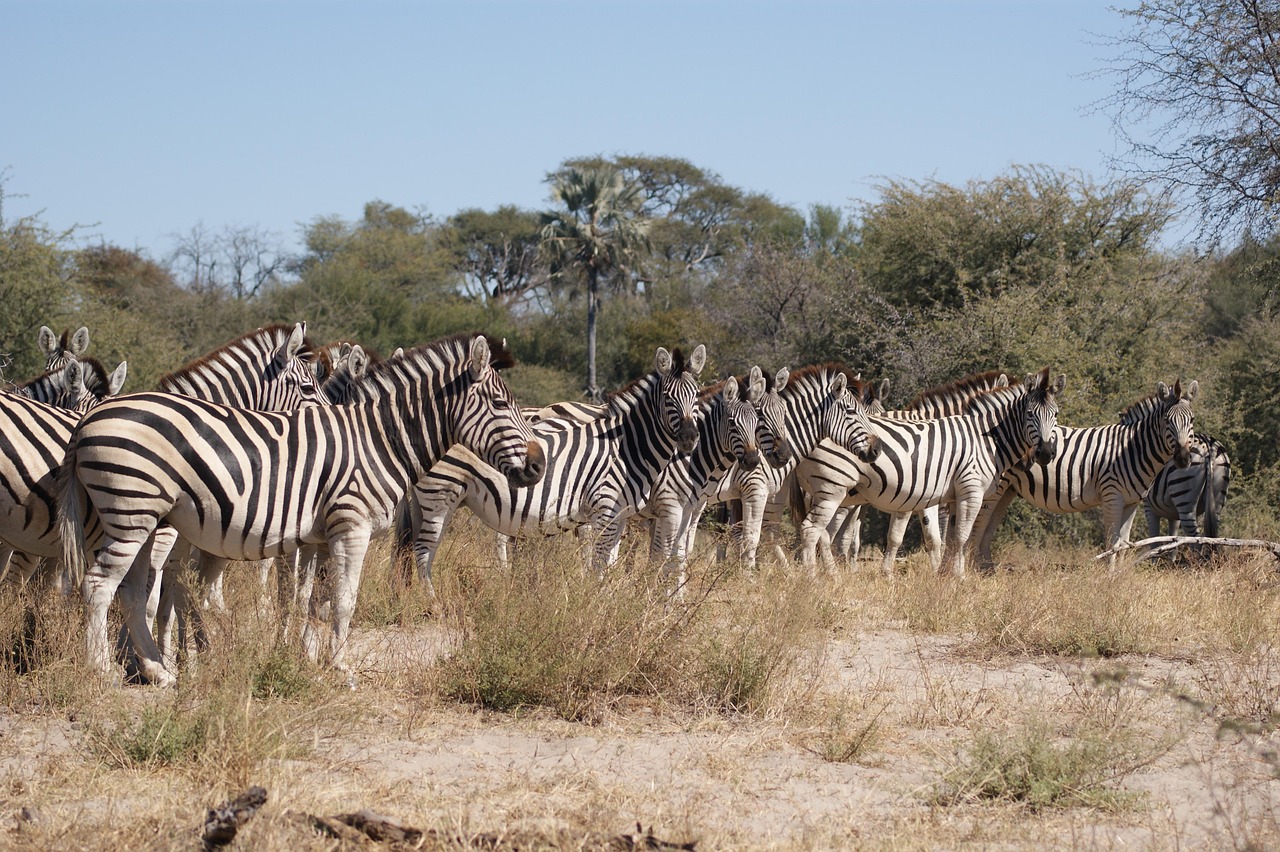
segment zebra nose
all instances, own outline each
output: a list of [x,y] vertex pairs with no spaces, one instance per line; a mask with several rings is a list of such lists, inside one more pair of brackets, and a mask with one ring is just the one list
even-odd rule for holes
[[532,440],[527,443],[526,459],[522,468],[512,470],[508,472],[508,480],[514,487],[526,487],[535,484],[541,480],[545,472],[545,455],[541,445],[538,441]]
[[699,432],[697,424],[692,417],[687,416],[682,419],[680,428],[677,434],[677,446],[680,452],[685,453],[691,453],[697,443]]
[[1189,446],[1179,446],[1175,449],[1174,456],[1174,463],[1177,468],[1185,468],[1189,466],[1191,459],[1191,454]]
[[1057,434],[1055,433],[1049,440],[1040,442],[1036,447],[1035,456],[1038,463],[1046,464],[1052,461],[1056,457],[1058,446]]
[[759,464],[760,455],[757,448],[753,445],[749,445],[744,451],[741,458],[742,467],[747,470],[754,470]]
[[853,452],[862,460],[868,462],[873,462],[879,457],[882,448],[878,436],[869,436],[867,440],[866,448],[860,451],[856,450]]
[[781,467],[790,461],[793,455],[790,443],[783,439],[778,439],[774,445],[773,452],[766,454],[771,465],[775,467]]

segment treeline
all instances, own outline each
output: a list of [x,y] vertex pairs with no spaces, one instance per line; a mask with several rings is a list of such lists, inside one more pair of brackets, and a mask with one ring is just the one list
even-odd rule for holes
[[[1228,444],[1235,474],[1226,521],[1229,534],[1277,536],[1280,520],[1280,327],[1274,287],[1280,244],[1247,241],[1228,253],[1204,257],[1163,249],[1158,239],[1172,218],[1169,206],[1141,186],[1036,166],[959,186],[933,181],[885,180],[867,202],[849,211],[820,206],[801,211],[725,183],[716,174],[676,158],[618,157],[567,160],[548,181],[585,169],[616,169],[637,192],[629,216],[645,222],[645,248],[633,261],[610,269],[600,283],[598,369],[601,386],[614,388],[648,370],[656,345],[708,344],[709,376],[837,359],[892,385],[890,404],[970,372],[998,367],[1018,376],[1047,364],[1069,376],[1060,421],[1071,426],[1109,423],[1128,403],[1179,377],[1200,381],[1196,426]],[[509,379],[525,404],[580,398],[585,386],[586,314],[582,271],[543,250],[549,213],[512,207],[464,210],[444,219],[373,200],[357,222],[326,215],[304,226],[302,253],[289,257],[259,229],[190,230],[164,261],[116,245],[82,245],[74,233],[55,233],[37,220],[0,221],[0,349],[9,355],[5,378],[27,378],[41,367],[33,344],[38,326],[89,325],[93,335],[92,354],[107,362],[129,360],[129,390],[149,388],[163,373],[249,329],[272,321],[306,320],[314,340],[355,340],[384,353],[457,331],[480,329],[508,337],[522,363]],[[1020,531],[1094,540],[1090,519],[1026,516]]]

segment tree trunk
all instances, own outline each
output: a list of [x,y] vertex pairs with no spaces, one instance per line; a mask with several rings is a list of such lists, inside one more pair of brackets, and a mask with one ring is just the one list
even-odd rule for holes
[[587,304],[587,394],[591,402],[599,404],[602,400],[602,395],[597,383],[596,358],[596,337],[597,315],[599,297],[598,288],[598,272],[592,267],[588,267]]

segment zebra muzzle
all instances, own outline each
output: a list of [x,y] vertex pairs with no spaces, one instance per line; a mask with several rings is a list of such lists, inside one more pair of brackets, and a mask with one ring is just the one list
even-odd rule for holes
[[869,436],[865,449],[855,449],[854,454],[860,459],[865,462],[874,462],[879,456],[882,449],[880,440],[878,436]]
[[526,487],[535,484],[541,480],[545,472],[546,466],[545,455],[541,445],[538,441],[532,440],[527,443],[527,453],[523,467],[510,469],[507,473],[507,477],[510,484],[515,487]]
[[1042,440],[1036,445],[1035,452],[1035,458],[1038,464],[1048,464],[1056,457],[1058,448],[1058,437],[1056,433],[1047,441]]
[[759,466],[760,458],[760,454],[758,450],[754,445],[745,449],[741,455],[740,462],[743,468],[747,470],[753,470]]
[[699,435],[698,425],[692,417],[684,417],[676,436],[677,447],[680,452],[686,454],[692,452],[697,443]]
[[1188,467],[1191,461],[1191,451],[1189,446],[1181,445],[1175,448],[1173,460],[1176,467],[1180,469],[1184,469]]
[[789,462],[793,456],[793,452],[789,443],[783,440],[780,440],[775,443],[772,451],[766,454],[766,458],[771,466],[776,468],[781,467]]

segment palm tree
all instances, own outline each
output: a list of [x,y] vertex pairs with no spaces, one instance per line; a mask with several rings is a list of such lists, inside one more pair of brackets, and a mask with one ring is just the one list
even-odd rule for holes
[[585,283],[587,296],[587,396],[597,403],[603,397],[597,384],[596,362],[596,328],[601,282],[613,275],[629,275],[649,246],[647,235],[651,221],[640,214],[643,192],[638,185],[629,184],[618,170],[609,167],[571,168],[552,175],[552,199],[562,205],[564,209],[543,213],[540,247],[550,262],[553,277]]

